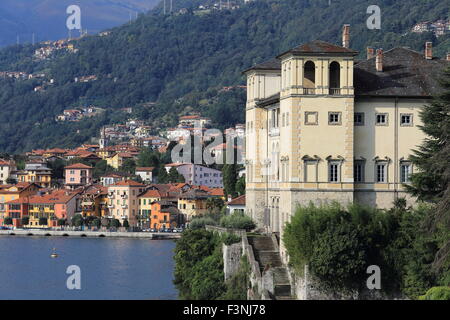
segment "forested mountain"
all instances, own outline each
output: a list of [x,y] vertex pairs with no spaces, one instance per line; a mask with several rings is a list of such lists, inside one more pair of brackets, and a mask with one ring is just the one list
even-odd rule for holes
[[[59,51],[48,60],[35,61],[31,54],[41,45],[15,46],[0,50],[0,71],[23,71],[28,73],[45,72],[48,79],[54,79],[54,83],[44,91],[34,92],[38,79],[24,80],[0,79],[0,151],[17,152],[39,147],[69,147],[85,141],[95,134],[100,125],[119,119],[117,112],[108,112],[101,117],[82,122],[63,124],[55,122],[54,117],[64,109],[89,103],[113,110],[133,106],[138,114],[151,120],[156,128],[174,124],[177,115],[190,110],[196,110],[212,117],[218,127],[244,121],[245,91],[237,89],[226,92],[219,92],[222,87],[244,84],[242,70],[303,42],[318,39],[340,44],[342,24],[351,23],[351,46],[364,56],[367,45],[387,49],[397,46],[406,46],[422,51],[425,41],[433,41],[435,55],[443,56],[450,48],[450,39],[448,35],[437,38],[431,33],[414,34],[409,32],[414,23],[426,20],[449,19],[448,2],[439,0],[379,0],[382,20],[381,30],[369,30],[366,25],[368,6],[375,3],[367,0],[262,0],[250,2],[234,10],[214,10],[204,15],[193,10],[206,1],[194,0],[175,0],[173,14],[163,15],[160,5],[146,15],[142,14],[131,23],[112,29],[108,36],[89,36],[74,42],[77,53]],[[74,82],[74,78],[95,74],[99,80],[85,83]],[[182,8],[189,9],[183,15],[177,11]]]

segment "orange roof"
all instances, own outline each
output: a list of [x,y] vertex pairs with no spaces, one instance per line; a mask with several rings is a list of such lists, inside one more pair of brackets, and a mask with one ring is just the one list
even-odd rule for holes
[[17,199],[7,203],[20,203],[41,204],[64,204],[68,202],[75,196],[79,193],[66,190],[57,190],[49,194],[41,195],[36,195],[29,197],[24,198],[22,202],[21,199]]
[[209,193],[213,196],[224,196],[224,189],[222,188],[210,188]]
[[161,193],[157,190],[153,189],[149,189],[144,193],[139,196],[140,197],[156,198],[160,198],[162,197]]
[[239,196],[233,199],[226,204],[230,205],[245,205],[245,195],[240,195],[242,196]]
[[65,169],[92,169],[92,167],[84,164],[82,163],[74,163],[76,164],[72,164],[65,167]]
[[187,119],[185,120],[192,119],[198,119],[201,117],[198,115],[186,115],[188,116],[183,116],[179,118],[183,120],[184,120]]
[[0,159],[0,165],[3,166],[13,166],[13,164],[9,161],[5,161],[7,160]]
[[153,171],[154,169],[154,167],[136,167],[135,171]]
[[145,185],[136,181],[132,180],[127,180],[123,181],[119,181],[114,184],[114,186],[131,186],[136,187],[145,186]]

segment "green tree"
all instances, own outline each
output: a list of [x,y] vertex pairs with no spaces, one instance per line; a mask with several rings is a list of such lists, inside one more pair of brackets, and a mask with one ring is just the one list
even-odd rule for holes
[[235,188],[237,194],[240,195],[244,195],[245,193],[245,176],[242,176],[237,180]]
[[4,220],[4,225],[10,225],[14,222],[13,221],[11,217],[5,217]]
[[123,227],[127,229],[129,228],[129,224],[128,220],[124,220],[123,223]]
[[73,216],[71,221],[72,225],[76,227],[80,227],[80,226],[84,225],[84,219],[82,215],[81,214],[77,214]]
[[122,166],[119,169],[120,171],[125,172],[132,174],[136,173],[135,172],[136,164],[134,160],[132,159],[127,159],[123,162]]
[[112,227],[117,228],[121,226],[120,221],[117,219],[112,219],[110,225]]
[[41,226],[48,225],[48,219],[44,217],[40,217],[42,218],[39,218],[39,225]]
[[27,216],[23,217],[22,217],[21,221],[22,225],[28,225],[29,223],[29,217]]
[[236,189],[237,177],[237,166],[234,164],[224,164],[222,171],[223,176],[224,192],[225,196],[231,195],[232,197],[236,197],[237,193],[235,187]]
[[[411,176],[411,185],[406,185],[407,191],[421,200],[430,201],[436,204],[436,211],[431,216],[431,230],[434,230],[440,224],[444,224],[450,230],[450,115],[450,67],[445,70],[443,77],[440,81],[443,91],[440,95],[436,96],[430,104],[424,106],[420,114],[423,124],[420,128],[427,136],[423,143],[414,153],[411,157],[412,163],[419,171]],[[443,239],[444,242],[436,257],[435,266],[439,269],[446,265],[450,264],[450,232]]]
[[167,178],[168,182],[173,183],[180,183],[185,182],[184,176],[179,173],[175,167],[171,167],[171,168],[169,171]]

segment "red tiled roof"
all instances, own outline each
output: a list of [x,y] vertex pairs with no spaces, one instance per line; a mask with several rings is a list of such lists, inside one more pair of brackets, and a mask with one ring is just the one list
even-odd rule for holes
[[139,196],[140,197],[147,198],[145,197],[152,198],[161,198],[162,196],[159,190],[151,189],[149,189],[144,193]]
[[65,169],[92,169],[92,167],[81,163],[74,163],[76,164],[72,164],[65,167]]
[[116,186],[131,186],[136,187],[145,186],[145,185],[136,181],[132,180],[127,180],[125,181],[119,181],[113,185]]
[[226,204],[230,205],[245,205],[245,195],[240,195],[242,196],[239,196],[233,199]]

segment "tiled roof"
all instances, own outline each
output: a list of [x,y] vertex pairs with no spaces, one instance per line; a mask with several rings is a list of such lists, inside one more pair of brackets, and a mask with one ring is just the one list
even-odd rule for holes
[[239,196],[233,199],[226,204],[230,205],[245,205],[245,195],[240,195],[242,196]]
[[81,163],[74,163],[76,164],[72,164],[65,167],[65,169],[92,169],[92,167]]
[[19,201],[23,199],[17,199],[7,203],[19,203],[42,204],[64,204],[68,202],[75,196],[79,193],[66,190],[58,190],[52,192],[49,194],[41,195],[37,195],[24,198],[25,201]]
[[425,59],[424,54],[405,48],[395,48],[383,53],[383,72],[377,72],[375,68],[375,58],[362,61],[355,65],[355,74],[354,79],[356,96],[394,96],[429,97],[439,93],[442,90],[439,84],[438,80],[444,69],[450,65],[448,61],[435,58],[431,60]]
[[291,53],[295,55],[298,54],[331,54],[335,55],[336,54],[342,54],[347,55],[354,56],[358,55],[358,52],[354,50],[340,46],[327,42],[319,40],[316,40],[300,45],[278,56],[279,57],[287,53]]
[[161,194],[159,190],[151,189],[148,190],[139,196],[139,197],[146,198],[161,198]]
[[127,180],[123,181],[119,181],[114,184],[114,186],[127,186],[138,187],[145,186],[145,185],[136,181],[132,180]]

